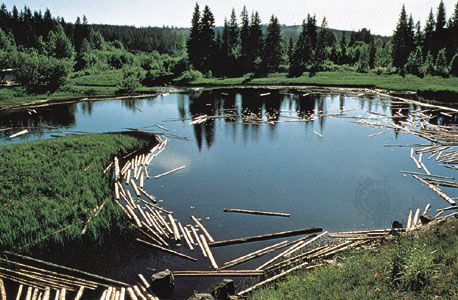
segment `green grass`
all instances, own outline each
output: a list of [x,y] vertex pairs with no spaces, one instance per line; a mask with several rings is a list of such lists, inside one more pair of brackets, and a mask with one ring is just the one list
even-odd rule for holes
[[407,75],[404,77],[397,75],[378,75],[374,73],[359,73],[351,71],[336,71],[334,72],[319,72],[316,76],[310,77],[306,74],[300,77],[295,77],[291,78],[284,74],[275,74],[262,78],[256,78],[249,80],[245,77],[217,79],[219,78],[203,78],[193,82],[192,85],[216,86],[239,85],[245,84],[250,85],[304,85],[327,86],[350,87],[378,88],[399,91],[416,91],[429,97],[433,97],[439,95],[458,96],[458,78],[444,78],[435,76],[433,77],[429,76],[424,78],[420,78],[412,75]]
[[[66,101],[91,97],[112,97],[119,96],[118,91],[118,86],[122,79],[122,70],[109,70],[103,71],[96,74],[87,74],[84,72],[75,72],[70,75],[67,84],[57,91],[53,93],[32,95],[27,93],[25,90],[18,86],[8,87],[0,87],[0,109],[21,105],[25,105],[35,103],[41,101],[49,101],[53,102]],[[146,94],[155,93],[157,89],[153,87],[147,87],[141,86],[136,91],[137,94]]]
[[360,250],[345,253],[337,258],[338,265],[329,265],[305,272],[297,272],[275,286],[268,287],[254,293],[250,299],[255,300],[294,299],[437,299],[458,299],[458,222],[455,220],[438,226],[414,236],[404,237],[369,252]]
[[22,250],[50,242],[54,244],[81,238],[81,231],[95,207],[106,202],[100,214],[91,221],[86,234],[88,238],[97,239],[101,237],[101,233],[117,226],[121,229],[123,217],[113,200],[110,184],[111,171],[103,175],[103,171],[114,156],[129,152],[147,145],[147,139],[123,134],[100,134],[62,137],[49,140],[0,146],[0,173],[1,208],[0,213],[0,249]]

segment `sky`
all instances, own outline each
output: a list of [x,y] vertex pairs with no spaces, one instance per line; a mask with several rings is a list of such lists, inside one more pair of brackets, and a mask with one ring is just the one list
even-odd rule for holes
[[[415,21],[420,20],[423,25],[432,6],[435,12],[440,0],[279,0],[199,0],[198,2],[202,7],[207,4],[215,15],[216,25],[222,25],[225,17],[229,16],[232,8],[235,8],[238,15],[245,4],[249,12],[256,9],[260,14],[262,19],[265,24],[272,14],[276,15],[282,24],[291,25],[300,24],[308,13],[316,15],[320,24],[322,17],[326,16],[330,28],[349,30],[357,30],[365,27],[371,29],[372,34],[391,35],[396,24],[402,5],[405,4],[407,11],[413,15]],[[189,27],[195,0],[71,0],[31,0],[27,1],[3,0],[9,10],[15,5],[20,8],[27,4],[32,10],[44,10],[48,7],[54,16],[64,17],[66,21],[74,21],[77,16],[87,15],[89,23],[95,23],[143,26],[164,26]],[[458,0],[444,0],[447,11],[447,18],[451,15]]]

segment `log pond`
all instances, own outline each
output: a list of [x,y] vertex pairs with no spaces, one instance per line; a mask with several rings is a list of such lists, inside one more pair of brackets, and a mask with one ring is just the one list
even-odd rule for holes
[[[147,169],[151,177],[184,165],[184,169],[160,178],[146,180],[144,189],[157,197],[159,205],[174,212],[175,218],[191,224],[190,215],[199,216],[216,241],[310,227],[320,227],[328,231],[388,228],[395,219],[405,224],[408,211],[431,203],[433,210],[444,206],[444,200],[410,176],[403,175],[400,171],[419,171],[410,157],[410,147],[389,147],[398,144],[430,144],[427,140],[389,128],[375,128],[358,124],[360,120],[373,120],[385,115],[387,123],[404,121],[420,107],[412,104],[402,104],[374,94],[361,94],[336,90],[259,89],[243,88],[186,91],[139,99],[96,101],[87,101],[36,108],[34,112],[18,110],[0,112],[0,127],[27,128],[29,133],[10,139],[6,138],[12,133],[7,131],[0,132],[0,145],[5,144],[52,138],[69,134],[113,132],[135,129],[164,133],[169,137],[167,147]],[[134,241],[121,241],[116,241],[89,250],[70,247],[37,254],[41,258],[127,282],[136,282],[138,273],[148,275],[166,268],[173,270],[210,270],[211,266],[198,249],[191,251],[184,246],[176,249],[199,259],[195,263],[147,248]],[[204,291],[222,278],[181,278],[177,278],[172,299],[182,299],[190,295],[193,290]],[[222,263],[273,243],[272,241],[261,241],[246,244],[212,248],[215,259]],[[292,217],[254,215],[224,212],[225,208],[268,211],[287,213]],[[454,172],[425,157],[423,161],[430,173],[454,177]],[[457,118],[432,111],[436,116],[429,121],[439,125],[456,123]],[[254,269],[274,253],[241,265],[240,269]],[[207,116],[204,122],[192,122],[192,117]],[[451,188],[442,188],[447,194]]]

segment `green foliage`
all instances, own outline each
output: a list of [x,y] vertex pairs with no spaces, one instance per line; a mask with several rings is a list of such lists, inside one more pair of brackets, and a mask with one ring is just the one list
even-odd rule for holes
[[452,59],[450,66],[450,74],[455,77],[458,77],[458,51]]
[[429,51],[424,61],[423,67],[423,71],[425,75],[435,75],[436,72],[434,60],[432,55]]
[[[456,259],[458,252],[458,225],[456,220],[439,226],[415,236],[403,237],[397,242],[381,245],[374,250],[356,250],[338,255],[335,259],[336,264],[319,267],[313,270],[305,271],[299,271],[273,286],[269,286],[254,292],[249,299],[256,300],[324,299],[456,299],[458,295],[458,263]],[[392,277],[393,265],[398,267],[397,276]]]
[[47,51],[48,54],[53,56],[59,59],[73,59],[75,52],[72,44],[70,40],[65,33],[63,27],[59,24],[56,31],[51,31],[48,36]]
[[105,231],[123,226],[121,213],[112,201],[112,192],[110,186],[110,175],[101,173],[115,155],[126,153],[146,145],[146,141],[125,135],[115,134],[65,137],[44,141],[15,144],[0,147],[0,171],[11,176],[0,176],[0,189],[2,190],[0,218],[0,248],[14,250],[25,250],[31,247],[44,245],[48,243],[63,243],[67,240],[81,239],[81,230],[96,206],[106,203],[101,214],[94,218],[89,225],[88,235],[95,240],[99,239]]
[[140,86],[141,75],[141,71],[137,68],[133,67],[127,67],[123,69],[123,78],[119,86],[118,87],[120,93],[134,93],[136,89]]
[[411,17],[408,21],[406,10],[403,5],[397,26],[392,39],[393,47],[392,57],[393,59],[393,66],[399,69],[404,67],[411,52],[414,48],[414,34],[413,21]]
[[414,51],[410,54],[407,62],[405,68],[408,73],[421,77],[425,76],[424,75],[423,70],[423,62],[422,51],[421,47],[417,47],[415,51]]
[[191,69],[184,72],[177,78],[175,80],[176,83],[185,84],[186,84],[197,81],[203,78],[203,74],[199,71]]
[[366,48],[368,47],[363,47],[361,50],[359,57],[359,59],[356,67],[357,71],[358,72],[363,73],[367,73],[370,69],[370,56],[369,49]]
[[14,71],[15,80],[22,85],[26,90],[32,93],[51,92],[55,91],[65,83],[68,75],[72,67],[72,62],[67,60],[60,60],[56,58],[37,54],[36,52],[32,52],[28,53],[20,53]]
[[278,72],[280,65],[282,62],[282,53],[281,32],[280,25],[278,19],[274,16],[272,16],[269,23],[267,27],[267,32],[264,44],[264,49],[262,59],[263,70],[266,74]]
[[435,75],[444,77],[448,77],[449,75],[449,70],[446,55],[446,51],[445,49],[441,49],[438,53],[436,58],[435,69]]

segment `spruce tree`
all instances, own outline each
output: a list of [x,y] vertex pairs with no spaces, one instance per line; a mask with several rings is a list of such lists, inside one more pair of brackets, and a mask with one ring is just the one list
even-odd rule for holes
[[415,26],[415,30],[414,43],[415,47],[422,47],[424,42],[424,37],[423,32],[422,30],[420,21],[418,21]]
[[411,52],[411,53],[408,58],[408,60],[406,64],[406,72],[415,75],[419,77],[423,77],[424,76],[423,69],[423,60],[422,47],[418,46],[415,51]]
[[347,64],[348,60],[347,53],[347,48],[346,33],[342,31],[342,35],[339,44],[340,51],[339,52],[339,64]]
[[434,41],[433,41],[435,30],[436,25],[433,12],[431,8],[424,30],[424,34],[423,53],[425,56],[428,52],[432,51]]
[[262,56],[263,45],[264,41],[263,36],[261,25],[261,20],[258,11],[252,14],[251,18],[249,35],[248,48],[248,63],[250,71],[254,71],[255,67],[255,62],[261,58]]
[[239,37],[240,31],[238,26],[236,14],[234,9],[232,9],[230,20],[228,24],[228,44],[231,51],[236,51],[239,44]]
[[425,58],[423,66],[423,73],[426,75],[435,75],[435,66],[434,59],[430,51],[428,53]]
[[278,72],[280,65],[282,62],[282,54],[283,52],[282,47],[281,30],[279,22],[277,18],[273,14],[267,27],[267,32],[264,45],[262,60],[263,67],[263,71],[267,73],[271,73]]
[[458,54],[457,52],[453,58],[452,58],[450,66],[450,74],[455,77],[458,77]]
[[204,73],[211,72],[215,57],[214,52],[216,48],[215,43],[215,31],[214,33],[215,24],[214,26],[215,21],[214,16],[207,4],[204,8],[200,22],[199,31],[200,38],[199,40],[200,60],[198,69]]
[[245,6],[244,5],[242,12],[241,11],[240,45],[240,64],[243,72],[245,73],[250,71],[250,67],[248,59],[249,57],[250,30],[249,18],[247,10]]
[[432,52],[435,57],[438,53],[439,49],[441,49],[445,47],[446,41],[446,17],[445,6],[442,0],[439,4],[437,11],[435,27],[435,31],[433,39],[433,43]]
[[200,9],[198,3],[196,3],[192,17],[190,33],[189,37],[187,41],[187,49],[189,62],[193,67],[197,68],[199,61],[199,55],[200,33]]
[[48,36],[48,47],[47,52],[51,55],[59,59],[72,59],[74,55],[74,51],[73,46],[70,40],[65,33],[63,27],[59,24],[57,27],[55,32],[51,31]]
[[326,58],[326,51],[328,32],[328,26],[326,18],[324,17],[322,21],[320,30],[318,34],[317,42],[314,61],[316,70],[317,69],[318,71],[324,63],[324,62]]
[[392,54],[393,62],[393,66],[398,69],[402,69],[406,63],[409,55],[413,48],[413,37],[412,33],[413,29],[412,22],[407,20],[407,14],[404,6],[403,5],[397,26],[392,39],[393,41],[393,50]]
[[450,29],[449,27],[451,46],[450,53],[457,53],[458,49],[458,3],[457,1],[454,11],[454,13],[450,21]]
[[370,41],[372,42],[369,45],[368,54],[369,58],[368,65],[369,63],[369,68],[371,69],[375,68],[375,64],[377,55],[377,48],[374,41]]

